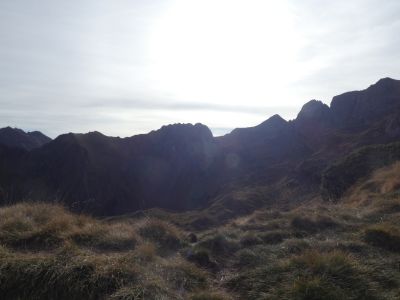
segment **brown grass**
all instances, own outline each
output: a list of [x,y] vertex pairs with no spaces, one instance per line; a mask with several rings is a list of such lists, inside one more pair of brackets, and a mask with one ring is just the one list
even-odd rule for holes
[[384,223],[375,225],[368,227],[365,231],[365,235],[364,237],[366,242],[374,246],[385,249],[391,251],[400,252],[400,230],[395,226],[391,224]]
[[378,169],[373,172],[371,176],[367,180],[353,186],[346,194],[346,202],[350,203],[354,203],[358,205],[369,205],[374,203],[377,197],[384,194],[396,192],[400,189],[400,162],[396,162],[389,166]]

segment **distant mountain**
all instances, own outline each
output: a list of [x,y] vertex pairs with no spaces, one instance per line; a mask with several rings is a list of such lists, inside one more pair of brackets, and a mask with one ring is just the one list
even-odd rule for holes
[[45,135],[38,131],[29,132],[25,132],[20,129],[8,127],[0,128],[0,144],[3,145],[14,148],[21,148],[27,150],[31,150],[42,146],[47,143],[51,141],[51,139]]
[[[177,210],[187,210],[211,206],[216,203],[236,209],[242,209],[231,195],[245,190],[254,192],[249,194],[271,195],[274,203],[283,205],[321,196],[321,179],[326,169],[346,155],[364,146],[396,142],[400,140],[400,81],[386,78],[364,90],[350,92],[334,97],[330,106],[314,99],[304,105],[295,120],[287,121],[276,114],[256,127],[239,128],[222,137],[213,137],[210,130],[203,124],[173,124],[149,133],[125,138],[108,137],[98,132],[83,134],[64,134],[52,141],[12,129],[4,129],[18,132],[13,136],[34,137],[43,142],[34,145],[20,142],[18,149],[0,147],[0,203],[10,203],[25,200],[62,202],[76,210],[102,215],[115,215],[153,207]],[[329,182],[330,187],[340,175],[336,173]],[[259,200],[247,199],[254,203]]]

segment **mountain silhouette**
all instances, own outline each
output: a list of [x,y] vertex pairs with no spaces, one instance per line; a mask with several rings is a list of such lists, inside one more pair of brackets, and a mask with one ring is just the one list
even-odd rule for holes
[[100,215],[115,215],[155,207],[176,210],[186,210],[208,207],[226,195],[241,189],[268,189],[273,195],[276,202],[283,203],[321,196],[321,180],[324,170],[349,153],[364,146],[397,142],[400,137],[400,81],[385,77],[365,90],[349,92],[334,97],[330,106],[314,99],[305,104],[295,119],[288,122],[276,114],[255,127],[233,129],[231,133],[215,138],[207,126],[200,124],[177,124],[165,126],[149,133],[125,138],[108,137],[98,132],[83,134],[64,134],[52,140],[37,132],[27,133],[17,129],[6,128],[0,130],[0,203],[12,203],[20,201],[50,201],[61,202],[78,211],[86,211]]
[[38,131],[29,132],[25,132],[20,129],[8,127],[0,128],[0,144],[10,147],[16,148],[20,148],[30,150],[40,147],[47,143],[51,141],[51,139],[42,133]]

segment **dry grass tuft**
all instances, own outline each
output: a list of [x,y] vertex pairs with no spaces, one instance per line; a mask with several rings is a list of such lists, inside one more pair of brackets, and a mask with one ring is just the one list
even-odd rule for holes
[[232,298],[232,296],[224,292],[202,292],[194,294],[193,294],[190,299],[191,300],[231,300]]
[[167,262],[164,267],[163,276],[166,280],[172,283],[176,290],[185,290],[192,291],[206,288],[208,285],[208,273],[195,265],[185,260],[180,257],[175,257]]
[[308,217],[306,216],[296,216],[292,219],[290,224],[293,229],[306,232],[313,233],[323,230],[330,229],[337,227],[339,224],[331,218],[330,217],[317,215],[317,216]]
[[152,218],[143,220],[137,224],[138,228],[138,232],[140,236],[144,239],[154,243],[162,253],[167,254],[172,251],[176,251],[178,249],[183,246],[184,235],[177,227],[170,223],[157,219]]
[[400,230],[396,227],[390,224],[384,223],[380,224],[371,226],[365,230],[365,241],[370,244],[374,246],[395,252],[400,252]]
[[147,262],[154,260],[155,256],[156,258],[157,251],[156,247],[153,243],[149,242],[145,242],[141,244],[135,249],[135,258],[136,256],[139,260]]

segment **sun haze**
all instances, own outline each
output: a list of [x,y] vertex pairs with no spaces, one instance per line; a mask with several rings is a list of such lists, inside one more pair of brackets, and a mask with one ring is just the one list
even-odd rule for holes
[[91,0],[87,1],[37,1],[5,0],[0,3],[0,64],[2,71],[0,78],[0,126],[12,125],[28,130],[39,130],[53,137],[65,132],[85,132],[96,129],[110,135],[130,136],[156,129],[165,124],[178,122],[203,123],[209,126],[215,135],[221,135],[236,127],[252,126],[277,113],[287,119],[294,118],[304,102],[316,98],[328,103],[337,92],[362,88],[382,77],[400,78],[399,41],[400,22],[397,17],[400,12],[400,2],[387,0],[384,6],[377,0],[335,1],[303,1],[221,0],[189,1],[185,0],[122,1]]

